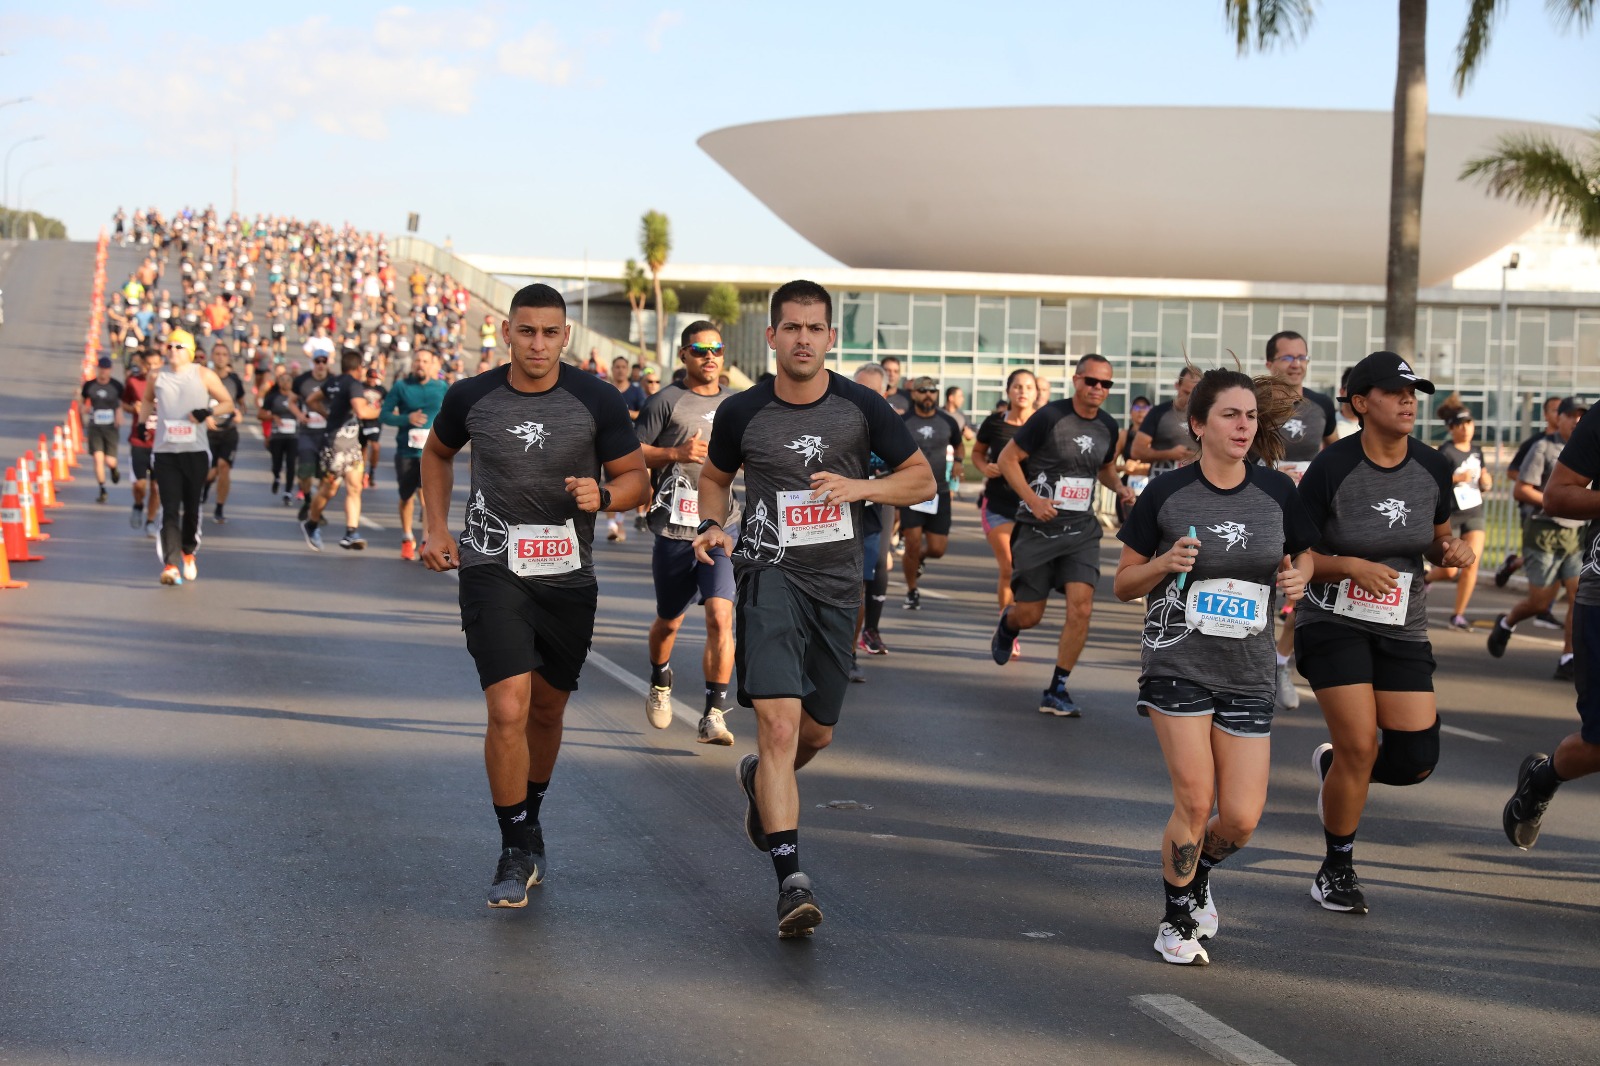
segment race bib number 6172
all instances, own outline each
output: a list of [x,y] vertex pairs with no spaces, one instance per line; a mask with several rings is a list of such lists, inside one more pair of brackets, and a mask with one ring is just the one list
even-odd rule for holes
[[807,490],[777,493],[781,546],[786,547],[820,544],[851,539],[854,534],[849,506],[813,500],[814,490]]

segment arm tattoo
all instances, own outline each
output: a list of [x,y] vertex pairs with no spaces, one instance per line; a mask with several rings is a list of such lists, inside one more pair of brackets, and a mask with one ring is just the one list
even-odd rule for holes
[[1193,842],[1183,843],[1173,842],[1171,846],[1171,859],[1174,872],[1179,878],[1186,878],[1194,872],[1197,862],[1198,844]]
[[1241,849],[1242,845],[1225,838],[1221,837],[1212,831],[1208,830],[1205,837],[1204,850],[1207,857],[1215,863],[1220,862]]

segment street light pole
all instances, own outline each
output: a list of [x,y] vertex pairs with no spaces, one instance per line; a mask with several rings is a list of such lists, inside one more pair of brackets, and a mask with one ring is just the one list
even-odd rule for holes
[[[1512,252],[1507,262],[1501,267],[1502,281],[1500,299],[1499,338],[1499,358],[1497,362],[1497,444],[1501,460],[1506,461],[1506,440],[1508,427],[1511,417],[1506,389],[1506,371],[1509,360],[1507,351],[1508,293],[1508,273],[1519,267],[1520,256],[1519,252]],[[1510,531],[1515,524],[1512,520],[1515,512],[1514,485],[1511,492],[1505,522],[1502,527],[1507,532],[1508,542],[1506,551],[1513,550],[1514,541],[1510,541]]]
[[48,161],[36,165],[23,172],[20,176],[16,196],[16,215],[24,214],[25,199],[23,193],[26,180],[31,174],[50,165]]
[[[9,163],[12,153],[18,148],[26,144],[35,142],[45,139],[43,134],[25,138],[12,144],[5,154],[3,167],[0,167],[0,206],[5,206],[9,208],[10,200],[9,173]],[[11,228],[8,223],[6,229],[9,237]]]

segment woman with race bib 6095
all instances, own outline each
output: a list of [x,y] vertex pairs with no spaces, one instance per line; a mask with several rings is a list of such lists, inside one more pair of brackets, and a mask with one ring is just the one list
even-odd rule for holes
[[1313,460],[1300,485],[1300,497],[1322,534],[1314,548],[1314,579],[1296,614],[1295,648],[1298,668],[1316,694],[1332,738],[1313,752],[1313,767],[1320,780],[1318,807],[1325,834],[1326,856],[1311,886],[1312,899],[1332,911],[1364,914],[1369,910],[1353,867],[1353,843],[1371,782],[1402,786],[1426,780],[1438,762],[1440,725],[1432,681],[1435,664],[1429,639],[1423,560],[1440,567],[1470,567],[1476,555],[1451,529],[1453,471],[1451,461],[1412,436],[1419,393],[1433,394],[1434,388],[1395,353],[1377,351],[1351,368],[1344,398],[1359,418],[1362,430],[1331,445]]
[[1249,841],[1265,806],[1276,676],[1273,628],[1275,592],[1297,602],[1311,575],[1309,549],[1319,534],[1298,497],[1292,479],[1269,465],[1282,458],[1281,427],[1295,409],[1292,389],[1267,377],[1255,380],[1238,370],[1215,369],[1204,374],[1192,392],[1184,417],[1199,448],[1199,460],[1153,480],[1135,504],[1119,536],[1124,544],[1113,588],[1122,601],[1147,596],[1137,710],[1151,718],[1171,776],[1175,804],[1161,843],[1165,907],[1154,947],[1167,962],[1204,965],[1210,958],[1201,942],[1217,933],[1217,910],[1209,886],[1210,869]]

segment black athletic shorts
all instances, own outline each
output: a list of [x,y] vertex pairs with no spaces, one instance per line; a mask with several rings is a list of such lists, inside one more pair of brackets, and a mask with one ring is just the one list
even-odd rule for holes
[[139,447],[130,445],[130,457],[134,481],[141,481],[146,480],[150,477],[152,460],[152,449],[148,447]]
[[952,519],[952,508],[951,495],[947,490],[938,494],[938,511],[931,514],[908,507],[899,507],[899,517],[901,530],[922,528],[927,534],[945,536],[949,535]]
[[119,436],[118,427],[111,425],[100,425],[91,423],[85,427],[85,437],[88,451],[93,454],[98,452],[114,457],[119,453]]
[[1095,586],[1099,578],[1101,533],[1098,526],[1073,532],[1048,535],[1029,525],[1017,521],[1011,528],[1012,566],[1011,588],[1017,602],[1038,602],[1047,600],[1050,591],[1065,592],[1066,584],[1077,583]]
[[1587,744],[1600,744],[1600,605],[1574,604],[1571,608],[1573,615],[1573,641],[1577,708],[1581,721],[1580,735]]
[[1255,697],[1214,691],[1182,678],[1166,677],[1148,677],[1140,684],[1136,706],[1142,712],[1150,710],[1172,717],[1190,717],[1211,716],[1213,727],[1234,736],[1253,738],[1269,737],[1274,708],[1274,699],[1270,697]]
[[745,572],[738,580],[736,611],[736,638],[737,698],[742,706],[752,706],[755,699],[800,698],[804,712],[821,725],[832,726],[838,722],[849,681],[856,611],[817,601],[798,588],[781,569],[770,567]]
[[1435,661],[1429,640],[1405,640],[1375,634],[1339,623],[1321,621],[1295,628],[1294,641],[1297,668],[1314,691],[1346,685],[1370,684],[1375,691],[1404,692],[1432,692]]
[[1450,519],[1450,525],[1453,531],[1460,537],[1471,531],[1486,531],[1486,520],[1484,508],[1480,506],[1466,511],[1457,511]]
[[482,563],[459,570],[459,601],[467,647],[475,662],[483,689],[501,680],[536,671],[554,688],[574,692],[591,644],[598,597],[598,584],[574,587],[553,586],[535,579],[522,579],[496,563]]
[[212,455],[212,466],[221,461],[225,461],[232,465],[235,461],[241,435],[236,427],[207,433],[208,444]]
[[403,456],[397,453],[393,460],[399,500],[403,502],[411,499],[420,488],[421,481],[420,470],[420,455]]

